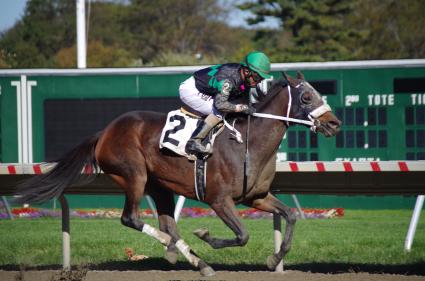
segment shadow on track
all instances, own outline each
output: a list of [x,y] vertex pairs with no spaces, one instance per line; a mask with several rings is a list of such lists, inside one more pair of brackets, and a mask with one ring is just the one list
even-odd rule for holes
[[[383,264],[367,264],[345,263],[316,263],[294,264],[289,264],[285,266],[285,270],[292,270],[304,272],[332,274],[351,273],[356,273],[363,272],[373,274],[387,274],[414,275],[425,276],[425,262],[419,263],[397,265]],[[161,258],[150,258],[140,262],[122,261],[114,261],[95,264],[90,264],[74,266],[71,269],[79,269],[83,268],[91,270],[126,271],[138,271],[159,270],[163,271],[180,270],[194,270],[186,261],[180,261],[173,265],[170,264],[165,260]],[[267,266],[263,264],[211,264],[217,271],[268,271]],[[1,265],[0,270],[10,271],[29,270],[61,270],[62,266],[58,264],[50,265],[33,266],[27,265],[13,265]]]

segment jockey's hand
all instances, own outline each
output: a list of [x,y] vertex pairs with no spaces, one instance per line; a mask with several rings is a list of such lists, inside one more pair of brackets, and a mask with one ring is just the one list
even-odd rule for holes
[[251,115],[256,112],[256,109],[254,107],[246,105],[241,105],[241,110],[239,111],[248,115]]

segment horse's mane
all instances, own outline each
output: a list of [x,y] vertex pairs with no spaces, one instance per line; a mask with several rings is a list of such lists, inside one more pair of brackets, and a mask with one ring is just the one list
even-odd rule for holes
[[288,82],[287,81],[283,79],[278,79],[280,80],[273,81],[271,86],[266,95],[263,96],[260,100],[260,101],[256,107],[256,110],[259,111],[261,110],[271,102],[271,100],[273,100],[275,96],[281,92],[282,88],[286,87],[288,84]]
[[[260,94],[258,103],[256,103],[255,107],[257,112],[261,112],[274,98],[277,95],[281,92],[283,88],[287,86],[288,84],[287,80],[283,79],[278,79],[280,80],[273,81],[270,88],[267,92],[266,94]],[[247,115],[233,112],[234,113],[229,113],[225,116],[231,120],[234,120],[231,118],[236,118],[241,120],[245,120]],[[242,103],[244,98],[245,97],[239,97],[233,102],[238,102]]]

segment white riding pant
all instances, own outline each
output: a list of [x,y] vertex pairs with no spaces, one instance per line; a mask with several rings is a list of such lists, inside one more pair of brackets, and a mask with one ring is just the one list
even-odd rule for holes
[[203,114],[207,115],[213,112],[217,117],[221,118],[220,112],[213,106],[214,100],[212,96],[201,93],[195,86],[195,80],[193,76],[192,76],[181,83],[179,89],[179,94],[181,101],[191,108]]

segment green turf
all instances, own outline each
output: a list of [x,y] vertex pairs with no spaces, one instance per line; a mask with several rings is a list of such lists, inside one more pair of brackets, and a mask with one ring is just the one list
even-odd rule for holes
[[[404,252],[404,242],[412,211],[356,211],[346,210],[345,216],[341,218],[309,220],[299,220],[296,225],[292,249],[286,259],[285,264],[326,263],[372,264],[400,265],[425,262],[425,214],[421,217],[411,253]],[[163,255],[163,247],[156,241],[139,232],[122,226],[119,219],[71,219],[71,232],[72,264],[98,264],[114,262],[126,262],[125,247],[131,247],[139,254],[160,259]],[[0,220],[0,265],[58,265],[62,264],[61,227],[60,219],[45,218],[41,219],[32,219]],[[250,239],[246,247],[240,247],[215,250],[192,235],[192,231],[200,227],[209,227],[211,235],[230,238],[234,236],[218,218],[182,218],[178,224],[181,235],[206,262],[216,264],[235,265],[239,264],[264,265],[266,258],[273,250],[273,242],[272,219],[244,219],[243,222],[250,234]],[[156,226],[157,222],[149,218],[147,222]],[[178,260],[185,261],[181,256]]]

